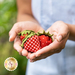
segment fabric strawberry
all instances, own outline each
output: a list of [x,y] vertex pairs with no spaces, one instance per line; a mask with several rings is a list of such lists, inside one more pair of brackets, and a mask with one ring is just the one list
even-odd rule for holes
[[43,32],[43,33],[39,35],[40,42],[41,48],[42,48],[52,43],[52,35],[51,35],[48,33]]
[[40,36],[36,35],[37,34],[33,31],[29,30],[25,30],[25,31],[19,33],[20,39],[21,41],[22,39],[22,44],[20,45],[28,51],[31,52],[35,52],[39,50],[40,49],[41,49],[39,37]]
[[34,33],[34,31],[24,30],[26,31],[23,31],[17,34],[20,36],[20,39],[22,42],[25,37],[26,39],[26,36],[32,33]]
[[28,39],[24,44],[24,48],[30,52],[35,52],[39,50],[40,48],[40,44],[39,37],[36,35],[33,36],[29,38]]
[[53,35],[49,34],[49,31],[47,34],[44,30],[43,33],[38,33],[40,32],[36,33],[34,31],[28,30],[24,30],[26,31],[23,31],[19,33],[20,39],[22,42],[21,46],[27,50],[27,51],[31,52],[35,52],[48,45],[52,43],[52,36]]

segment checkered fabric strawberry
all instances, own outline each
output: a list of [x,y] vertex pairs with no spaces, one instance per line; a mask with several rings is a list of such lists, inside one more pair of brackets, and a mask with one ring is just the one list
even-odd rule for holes
[[25,30],[25,31],[19,33],[20,39],[22,42],[21,46],[26,49],[26,50],[30,52],[34,52],[38,51],[41,47],[40,48],[40,43],[39,36],[33,31],[29,30]]
[[39,50],[40,48],[40,44],[39,37],[36,35],[33,36],[27,40],[24,44],[24,48],[30,52],[35,52]]
[[47,34],[44,30],[43,33],[38,33],[40,32],[36,33],[34,31],[28,30],[24,30],[26,31],[23,31],[18,34],[20,37],[20,39],[22,42],[21,46],[27,50],[27,51],[31,52],[35,52],[48,45],[51,43],[52,43],[52,35],[49,34],[49,31]]

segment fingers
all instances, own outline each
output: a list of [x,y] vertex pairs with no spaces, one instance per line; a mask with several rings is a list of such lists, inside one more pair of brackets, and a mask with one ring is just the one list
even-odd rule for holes
[[57,31],[54,30],[53,32],[54,36],[53,34],[53,39],[57,39],[58,43],[59,42],[61,41],[63,37],[62,38],[62,34],[61,34]]
[[38,60],[44,59],[49,56],[53,55],[53,54],[61,52],[61,49],[57,49],[59,50],[52,50],[52,52],[43,54],[37,57],[33,55],[33,56],[30,60],[30,62],[34,62]]
[[27,58],[31,60],[29,61],[32,62],[42,59],[40,56],[38,57],[37,58],[35,53],[28,53],[28,54]]
[[22,55],[27,57],[28,55],[28,51],[24,49],[22,51]]
[[[54,52],[53,51],[61,47],[59,47],[60,45],[58,44],[60,44],[56,39],[54,42],[47,46],[41,49],[36,52],[31,54],[29,57],[30,60],[31,58],[31,60],[36,58],[37,57],[44,56],[39,59],[41,59],[53,54],[54,53],[57,51]],[[57,53],[58,53],[59,52],[57,52]]]
[[66,38],[69,34],[70,33],[61,33],[63,34],[59,33],[56,38],[58,42],[59,42]]
[[30,62],[34,62],[38,60],[41,60],[43,58],[37,57],[34,59],[30,59]]
[[14,41],[14,49],[18,51],[21,56],[24,56],[28,57],[28,51],[24,49],[22,49],[21,45],[20,47],[21,43],[21,42],[18,36],[17,36]]
[[14,25],[10,31],[9,34],[9,41],[13,41],[18,33],[21,31],[21,25],[18,23],[14,24]]
[[56,38],[59,42],[66,38],[67,37],[69,33],[69,29],[67,25],[66,24],[62,22],[61,24],[62,28],[61,26],[58,30],[57,38]]
[[66,27],[67,31],[65,29],[57,30],[53,30],[53,35],[54,33],[53,38],[53,39],[57,39],[58,42],[60,42],[64,39],[69,35],[69,32],[67,28]]
[[29,58],[30,60],[30,62],[34,62],[38,60],[44,59],[45,57],[44,58],[45,54],[44,56],[40,56],[36,57],[36,53],[32,53]]
[[68,27],[66,23],[65,25],[65,23],[61,21],[58,21],[54,23],[47,31],[48,31],[53,34],[54,34],[55,37],[55,33],[57,33],[56,36],[57,41],[59,42],[66,38],[68,35],[70,31],[69,32],[69,27]]
[[[61,52],[61,50],[65,47],[65,43],[67,39],[66,37],[66,39],[61,41],[62,42],[58,42],[55,38],[54,42],[47,46],[39,50],[35,53],[31,54],[29,57],[30,61],[33,62],[47,57],[53,54]],[[68,36],[67,35],[67,37],[68,37]]]
[[20,46],[21,44],[21,42],[18,36],[17,36],[14,41],[14,49],[18,51],[19,53],[22,52],[22,47]]

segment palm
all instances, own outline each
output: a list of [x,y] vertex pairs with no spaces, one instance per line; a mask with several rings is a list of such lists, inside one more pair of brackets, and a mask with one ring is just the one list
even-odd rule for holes
[[22,26],[22,31],[25,30],[32,30],[36,32],[41,31],[39,30],[43,30],[40,25],[36,24],[37,23],[26,21],[28,22],[20,22],[21,28]]
[[[25,56],[28,55],[28,52],[26,50],[23,50],[20,46],[21,45],[21,42],[19,38],[17,35],[20,32],[25,30],[33,30],[34,32],[38,32],[38,31],[43,30],[40,25],[33,22],[27,21],[26,22],[18,22],[18,23],[14,24],[14,26],[12,27],[12,29],[10,30],[9,35],[11,37],[9,40],[9,41],[14,41],[14,49],[17,50],[21,54],[22,51],[22,55],[25,55]],[[10,35],[12,35],[12,37]],[[26,53],[24,54],[24,53]],[[25,55],[25,54],[27,54]]]
[[[69,35],[69,30],[66,24],[62,22],[57,22],[53,24],[47,31],[48,32],[49,30],[50,34],[53,34],[53,43],[52,43],[49,45],[45,47],[40,50],[37,51],[37,52],[30,55],[29,54],[29,59],[33,61],[39,60],[47,57],[53,54],[58,53],[64,48]],[[62,38],[58,39],[61,34]]]

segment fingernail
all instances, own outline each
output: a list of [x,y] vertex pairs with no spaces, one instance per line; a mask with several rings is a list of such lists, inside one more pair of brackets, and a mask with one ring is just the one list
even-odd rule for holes
[[59,43],[62,39],[62,36],[60,34],[57,39],[58,39]]
[[11,38],[12,38],[12,34],[10,37],[9,35],[9,43]]

